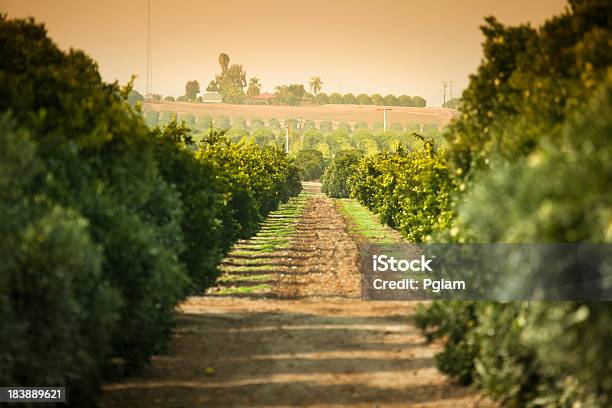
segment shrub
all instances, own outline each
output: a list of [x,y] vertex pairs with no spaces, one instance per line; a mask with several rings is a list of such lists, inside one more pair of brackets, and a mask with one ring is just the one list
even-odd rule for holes
[[359,129],[351,135],[351,143],[356,149],[365,151],[365,141],[374,141],[373,135],[369,130],[365,129]]
[[138,92],[134,90],[131,90],[128,95],[127,100],[128,104],[133,107],[135,107],[137,103],[141,103],[144,102],[144,97]]
[[256,130],[252,133],[251,138],[255,144],[261,146],[265,146],[273,143],[275,138],[274,134],[270,130],[265,128],[261,128]]
[[326,136],[326,141],[330,148],[333,153],[338,152],[341,150],[346,150],[350,149],[350,139],[349,134],[341,130],[336,130]]
[[332,132],[333,128],[332,127],[332,123],[329,121],[321,121],[319,124],[319,128],[322,134],[324,134],[324,135]]
[[269,120],[268,124],[268,128],[274,132],[276,133],[280,133],[281,129],[281,125],[279,121],[276,119],[273,118]]
[[27,193],[38,190],[44,173],[44,164],[37,156],[37,146],[25,131],[15,131],[9,114],[1,114],[0,122],[0,211],[9,217],[0,224],[0,313],[0,335],[3,340],[0,349],[0,382],[17,386],[30,386],[34,384],[62,384],[71,388],[71,400],[85,404],[97,395],[99,379],[111,347],[111,333],[118,318],[119,296],[103,277],[101,270],[103,259],[100,249],[90,238],[87,220],[73,210],[63,208],[45,195],[31,196]]
[[351,129],[350,125],[346,122],[341,122],[337,125],[336,129],[345,133],[351,133]]
[[290,105],[298,105],[302,100],[305,94],[305,90],[303,84],[291,84],[289,85],[284,85],[276,87],[276,91],[274,95],[275,103],[279,104]]
[[191,80],[186,82],[185,89],[185,95],[187,99],[191,101],[195,101],[197,97],[197,93],[201,92],[200,91],[200,86],[198,81],[196,80]]
[[330,158],[332,153],[327,143],[322,142],[322,143],[317,144],[315,149],[320,152],[321,152],[323,156],[326,160]]
[[225,134],[232,143],[238,143],[242,141],[247,139],[249,137],[249,133],[245,130],[239,127],[233,127]]
[[342,151],[337,153],[325,171],[322,177],[322,192],[333,198],[346,198],[350,196],[351,189],[349,177],[351,176],[360,160],[363,156],[363,152],[355,150]]
[[219,133],[212,131],[209,136],[201,145],[196,157],[213,168],[213,172],[216,176],[217,191],[220,197],[218,213],[222,222],[222,237],[226,240],[223,246],[226,250],[237,238],[247,238],[257,230],[259,221],[270,211],[276,208],[280,202],[286,202],[290,197],[298,194],[301,189],[299,170],[282,151],[274,147],[263,148],[251,143],[232,144]]
[[[82,287],[82,296],[90,298],[80,312],[83,318],[96,319],[90,315],[111,305],[111,300],[86,288],[90,284],[112,288],[119,298],[116,324],[102,323],[97,334],[101,341],[111,337],[112,355],[122,358],[130,367],[141,364],[164,344],[170,325],[173,311],[186,279],[184,269],[170,249],[163,245],[164,232],[177,223],[177,217],[161,217],[173,212],[163,203],[176,202],[178,195],[158,177],[150,139],[150,132],[136,113],[129,111],[123,99],[130,90],[103,83],[94,63],[81,52],[62,53],[47,37],[43,27],[24,20],[7,21],[3,15],[0,19],[0,62],[0,92],[4,96],[0,102],[0,112],[11,110],[20,128],[28,131],[38,146],[36,156],[49,183],[35,182],[27,192],[33,197],[47,198],[49,211],[34,228],[45,228],[42,232],[51,234],[48,242],[40,242],[39,250],[48,249],[49,274],[62,269],[62,256],[66,259],[65,301],[70,302],[71,286],[91,277]],[[84,371],[76,369],[72,377],[64,380],[96,384],[99,373],[93,367],[99,359],[107,359],[110,354],[91,337],[92,350],[75,336],[72,355],[82,361]],[[168,200],[158,203],[158,213],[149,212],[148,206],[154,192],[162,188],[168,189]],[[45,264],[45,258],[31,257],[19,270],[35,270]],[[13,295],[34,306],[38,293],[16,291]],[[69,243],[91,256],[89,261],[72,257]],[[58,363],[55,377],[49,374],[43,385],[67,375]],[[62,290],[49,278],[49,296],[56,296]],[[72,279],[69,271],[82,268],[83,275]],[[95,278],[97,250],[99,254],[100,279]],[[25,88],[31,97],[26,101],[20,96]],[[15,232],[24,237],[28,226]],[[23,317],[25,326],[36,324]],[[42,111],[48,115],[44,121],[39,120]],[[78,307],[80,301],[74,300],[71,307]],[[62,334],[49,332],[50,337]],[[96,249],[89,247],[88,238]],[[83,325],[83,335],[89,337]],[[56,344],[60,351],[64,345]],[[92,366],[84,360],[91,359]]]
[[367,123],[363,122],[357,122],[355,125],[354,130],[357,131],[362,129],[367,130],[368,128],[368,127]]
[[396,96],[391,94],[389,94],[384,97],[384,105],[391,106],[398,106],[398,100]]
[[360,94],[356,97],[356,103],[360,105],[371,105],[372,103],[372,99],[366,94],[362,94],[364,93]]
[[398,102],[399,106],[408,107],[409,107],[413,106],[413,102],[411,97],[407,95],[402,95],[398,97]]
[[327,94],[322,92],[321,92],[317,94],[315,98],[315,102],[320,105],[323,105],[329,103],[329,98]]
[[158,126],[159,122],[159,118],[160,116],[159,112],[152,110],[150,110],[145,112],[144,116],[144,120],[145,124],[151,128]]
[[379,94],[374,94],[370,97],[373,105],[378,105],[380,106],[385,105],[385,102],[383,97]]
[[[465,242],[611,242],[609,185],[612,121],[609,114],[612,104],[612,78],[610,74],[610,29],[605,17],[611,13],[609,1],[572,2],[569,11],[548,21],[537,31],[528,26],[506,27],[490,17],[483,29],[485,37],[483,62],[471,80],[460,107],[461,114],[447,133],[456,182],[465,192],[458,198],[456,219],[452,228],[440,234],[437,239]],[[610,406],[612,393],[610,343],[611,308],[608,303],[570,302],[482,303],[435,303],[422,311],[420,326],[434,338],[444,338],[444,352],[437,358],[441,368],[454,376],[474,383],[495,399],[517,406],[580,406],[597,407]],[[552,278],[544,273],[534,278],[549,283]],[[568,265],[567,271],[576,271],[576,263]],[[470,308],[470,314],[463,314],[461,308]]]
[[325,164],[322,153],[316,150],[310,149],[308,150],[300,150],[296,156],[296,163],[300,171],[301,180],[310,181],[319,179],[325,170]]
[[474,360],[478,351],[477,345],[473,344],[465,335],[465,325],[474,326],[478,323],[475,309],[478,304],[474,302],[452,301],[446,302],[435,302],[428,308],[419,305],[415,319],[415,323],[429,341],[442,337],[446,339],[445,349],[435,357],[438,368],[443,372],[448,374],[455,378],[459,384],[467,385],[473,382],[473,375],[475,367]]
[[357,101],[355,97],[352,93],[346,93],[342,98],[342,103],[347,104],[356,104],[357,102]]
[[328,103],[333,104],[342,104],[343,102],[343,98],[341,94],[334,92],[329,95],[329,99]]
[[416,132],[419,133],[421,132],[421,127],[419,124],[415,123],[407,123],[406,126],[405,131],[408,133]]
[[450,108],[453,109],[458,109],[460,105],[461,101],[461,99],[459,98],[454,98],[450,100],[445,102],[444,107]]
[[450,195],[453,190],[444,152],[437,151],[431,142],[423,141],[424,147],[421,151],[407,152],[402,148],[393,153],[381,153],[375,156],[367,157],[360,162],[349,181],[352,187],[351,196],[377,214],[382,222],[398,230],[411,242],[423,242],[434,232],[447,228],[452,217],[450,205]]
[[392,131],[399,132],[403,132],[404,130],[402,125],[400,124],[402,123],[394,122],[390,125],[389,129]]
[[426,100],[423,98],[419,96],[414,96],[410,99],[412,99],[412,106],[417,107],[426,107]]
[[250,123],[249,130],[252,132],[257,131],[255,130],[261,129],[265,127],[265,124],[261,119],[257,118],[252,118]]
[[423,132],[429,132],[438,130],[437,124],[435,123],[425,123],[423,127]]
[[310,130],[314,130],[316,129],[316,125],[314,121],[315,120],[305,120],[302,128],[303,132],[306,132]]
[[[392,140],[396,140],[402,137],[404,135],[392,130],[388,130],[385,132],[378,132],[374,137],[374,139],[381,150],[390,150],[390,146],[389,144]],[[404,147],[410,147],[413,151],[412,147],[416,141],[420,148],[423,144],[418,142],[421,140],[412,136],[406,139],[410,140],[408,145],[407,143]]]
[[216,118],[213,123],[213,127],[218,130],[228,130],[230,127],[230,121],[228,117],[224,115],[221,115]]
[[177,119],[177,115],[175,112],[165,111],[163,113],[162,111],[159,121],[159,126],[164,126],[173,121]]
[[167,96],[163,98],[165,99],[163,100],[168,101],[175,101],[175,98],[172,96]]
[[325,137],[316,129],[305,131],[302,145],[304,149],[315,149],[318,144],[325,142]]
[[197,117],[195,121],[195,128],[198,130],[202,131],[206,131],[210,128],[212,127],[212,118],[208,115],[202,115],[204,116]]
[[164,114],[165,129],[149,130],[138,113],[125,102],[131,87],[102,83],[95,63],[81,51],[62,52],[49,40],[43,27],[27,20],[10,20],[0,15],[0,147],[0,211],[8,217],[0,226],[0,334],[3,340],[0,350],[0,379],[4,384],[70,386],[70,403],[76,406],[92,406],[103,369],[111,360],[128,368],[140,366],[163,348],[170,332],[177,303],[191,290],[206,286],[215,275],[214,265],[237,237],[245,237],[257,228],[257,222],[279,203],[300,192],[299,170],[288,157],[276,149],[246,145],[234,146],[211,130],[197,154],[187,127],[176,124],[174,112]]
[[184,122],[189,129],[196,129],[195,117],[193,114],[189,113],[184,113],[179,116],[180,121]]
[[[222,249],[219,243],[221,239],[216,224],[215,202],[218,198],[214,183],[214,175],[210,166],[197,160],[193,150],[190,145],[191,141],[188,129],[173,122],[162,131],[155,134],[153,140],[160,173],[167,184],[175,186],[181,198],[180,203],[174,204],[176,211],[181,210],[180,232],[168,234],[170,238],[182,234],[183,238],[182,242],[175,244],[177,248],[176,252],[184,265],[190,278],[191,292],[195,293],[200,292],[212,283],[217,274],[216,267],[222,254]],[[164,197],[158,197],[153,203],[159,202]],[[172,243],[167,240],[166,245],[171,247]]]
[[380,152],[381,149],[379,147],[375,140],[365,140],[361,145],[361,149],[364,151],[365,155],[369,156],[374,155]]
[[232,127],[244,130],[248,129],[247,128],[246,121],[242,118],[240,117],[236,117],[232,122]]
[[284,127],[289,127],[290,132],[294,133],[297,129],[298,125],[298,120],[296,119],[286,119],[284,123]]
[[309,92],[305,92],[302,98],[302,101],[305,102],[310,103],[314,103],[315,101],[315,97],[313,94]]

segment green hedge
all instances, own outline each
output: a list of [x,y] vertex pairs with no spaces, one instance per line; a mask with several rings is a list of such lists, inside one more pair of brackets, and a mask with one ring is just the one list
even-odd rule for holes
[[260,147],[250,142],[245,142],[234,145],[218,133],[213,132],[201,145],[197,153],[197,159],[212,167],[220,197],[218,201],[218,213],[223,222],[224,246],[226,250],[236,239],[249,237],[257,230],[258,224],[268,212],[276,208],[279,202],[284,202],[301,191],[299,170],[292,160],[275,147]]
[[102,375],[111,360],[127,368],[138,367],[163,348],[173,323],[174,308],[185,295],[202,290],[214,280],[218,261],[236,239],[246,237],[257,230],[259,221],[279,204],[300,191],[299,170],[289,158],[277,149],[232,144],[214,130],[200,138],[200,147],[194,142],[187,127],[176,123],[174,112],[163,115],[164,129],[148,129],[140,115],[125,102],[130,89],[102,82],[95,63],[80,51],[61,52],[49,39],[43,27],[27,20],[7,20],[6,15],[0,17],[0,209],[5,219],[0,228],[0,336],[0,383],[14,385],[65,385],[70,391],[70,405],[87,406],[93,403]]
[[331,162],[327,167],[321,179],[322,184],[321,191],[331,197],[336,198],[345,198],[350,196],[351,188],[349,178],[355,170],[358,163],[363,157],[363,151],[354,150],[339,151],[335,156]]
[[452,182],[449,174],[444,151],[438,151],[430,140],[424,140],[422,149],[409,152],[401,144],[394,153],[382,153],[367,157],[360,161],[349,180],[351,187],[350,195],[379,216],[380,221],[398,230],[408,239],[413,242],[425,241],[433,232],[447,228],[452,217],[451,204]]
[[[461,97],[460,114],[444,132],[446,152],[433,149],[429,141],[423,150],[411,143],[412,152],[385,153],[363,159],[349,181],[354,196],[413,241],[454,242],[591,242],[608,243],[612,241],[612,200],[610,184],[612,172],[612,72],[612,34],[609,18],[612,13],[612,2],[600,0],[570,1],[570,7],[537,30],[527,25],[506,27],[490,16],[482,28],[485,37],[483,61]],[[437,367],[462,384],[473,384],[506,407],[612,407],[612,307],[606,302],[434,302],[419,309],[415,322],[429,340],[441,341],[445,348],[436,357]],[[438,141],[442,133],[431,124],[424,125],[425,136]],[[396,142],[392,134],[379,134],[379,144],[383,148]],[[569,274],[581,266],[568,265]],[[401,135],[396,135],[401,143],[410,142]],[[548,276],[537,276],[546,283]]]
[[307,181],[318,180],[322,176],[325,169],[325,161],[321,152],[313,149],[309,149],[307,150],[300,150],[296,156],[296,163],[300,170],[301,179]]
[[110,354],[112,333],[119,319],[118,310],[121,301],[118,291],[109,285],[102,272],[103,254],[100,247],[91,240],[88,221],[76,211],[64,207],[43,195],[31,195],[43,182],[47,189],[49,181],[45,179],[45,165],[38,155],[37,146],[28,131],[15,129],[16,124],[8,113],[0,115],[0,210],[4,217],[0,227],[0,334],[0,381],[4,384],[19,385],[42,384],[68,384],[71,388],[71,398],[83,401],[96,394],[99,377],[104,365],[104,357]]
[[149,110],[144,113],[144,120],[146,125],[152,128],[158,126],[159,122],[160,115],[159,112],[153,110]]
[[212,119],[210,115],[204,115],[197,117],[195,121],[195,126],[196,130],[203,131],[207,131],[212,125]]
[[[609,345],[612,341],[612,309],[608,303],[549,302],[505,304],[467,303],[438,303],[420,313],[419,324],[429,335],[447,339],[444,352],[438,356],[439,367],[444,371],[466,382],[475,382],[495,399],[532,406],[536,401],[543,401],[541,405],[553,407],[577,404],[596,407],[609,406],[612,402],[612,367],[608,364],[612,357]],[[592,97],[587,106],[575,113],[562,129],[556,144],[545,143],[527,158],[510,165],[493,164],[493,168],[477,177],[470,192],[459,206],[454,228],[439,238],[491,242],[611,242],[612,236],[610,230],[612,201],[609,197],[609,176],[612,172],[612,150],[609,139],[612,129],[612,76]],[[505,217],[498,217],[501,208]],[[465,315],[466,307],[472,311]]]

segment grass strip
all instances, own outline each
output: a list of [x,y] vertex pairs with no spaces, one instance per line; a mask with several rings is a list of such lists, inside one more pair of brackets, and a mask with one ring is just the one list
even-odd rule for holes
[[349,232],[361,239],[369,242],[378,243],[398,243],[402,242],[401,234],[391,228],[380,223],[377,216],[359,203],[354,199],[334,199],[337,207],[348,222]]
[[217,295],[223,296],[234,295],[253,294],[267,291],[271,289],[270,285],[264,284],[259,285],[251,286],[240,286],[227,288],[223,288],[213,293]]

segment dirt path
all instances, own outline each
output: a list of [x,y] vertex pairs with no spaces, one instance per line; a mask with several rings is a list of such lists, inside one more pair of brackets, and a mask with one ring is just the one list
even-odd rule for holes
[[356,267],[358,259],[358,251],[357,244],[351,239],[346,231],[344,219],[335,209],[332,201],[323,195],[315,195],[309,200],[305,209],[303,219],[299,221],[298,232],[294,239],[295,251],[303,256],[295,259],[294,264],[295,268],[291,273],[283,274],[277,287],[277,292],[281,298],[328,297],[342,296],[348,298],[357,298],[360,293],[360,276]]
[[[237,289],[233,282],[234,296],[224,296],[224,285],[211,291],[212,295],[190,298],[181,307],[178,325],[167,353],[154,358],[151,366],[139,376],[121,380],[105,385],[101,406],[106,407],[448,407],[490,406],[471,390],[454,386],[436,370],[433,356],[439,349],[425,343],[409,319],[416,307],[415,303],[363,302],[359,300],[359,276],[356,268],[357,245],[346,232],[345,222],[328,197],[313,193],[304,199],[302,216],[279,214],[272,224],[265,226],[259,238],[245,243],[244,250],[236,250],[225,263],[247,286],[259,288],[250,292]],[[261,253],[258,239],[273,235],[280,225],[293,225],[289,246],[279,251]]]

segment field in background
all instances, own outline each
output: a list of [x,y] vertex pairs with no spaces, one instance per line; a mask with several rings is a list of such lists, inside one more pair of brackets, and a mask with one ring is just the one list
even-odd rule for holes
[[[191,113],[196,116],[205,114],[215,117],[223,115],[233,118],[237,117],[248,118],[259,118],[265,121],[275,118],[279,120],[294,119],[314,120],[318,125],[320,121],[329,121],[335,124],[339,122],[346,122],[352,125],[358,122],[365,122],[370,126],[375,122],[383,122],[383,112],[376,110],[383,108],[379,106],[367,105],[342,105],[336,104],[296,106],[268,105],[247,105],[213,104],[182,102],[157,101],[155,102],[144,102],[143,110],[170,111],[180,113]],[[395,122],[404,123],[434,123],[439,127],[448,124],[457,113],[455,109],[433,107],[429,108],[403,107],[389,107],[393,109],[387,113],[389,123]]]

